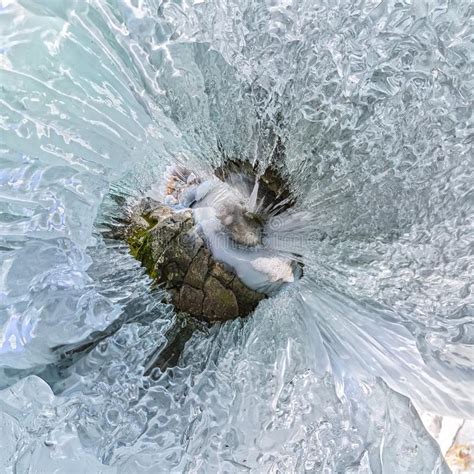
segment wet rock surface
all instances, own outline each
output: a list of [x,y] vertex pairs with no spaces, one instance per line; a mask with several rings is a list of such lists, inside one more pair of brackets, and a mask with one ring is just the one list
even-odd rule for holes
[[186,313],[195,318],[208,322],[220,322],[246,316],[252,312],[265,295],[250,289],[237,277],[231,269],[214,259],[196,227],[191,210],[178,211],[150,198],[146,198],[133,209],[130,225],[126,231],[125,239],[130,246],[131,252],[143,265],[151,277],[168,291],[172,302],[178,310]]

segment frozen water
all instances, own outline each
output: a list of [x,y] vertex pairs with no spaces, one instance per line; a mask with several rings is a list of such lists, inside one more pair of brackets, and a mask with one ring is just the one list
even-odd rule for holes
[[[414,408],[455,417],[473,417],[472,240],[472,7],[469,2],[221,0],[87,0],[0,0],[0,471],[5,472],[333,472],[446,472],[436,443],[428,436]],[[123,245],[102,238],[102,225],[117,216],[121,201],[145,195],[170,165],[180,163],[205,174],[226,159],[246,158],[263,170],[278,146],[277,135],[286,148],[280,163],[299,199],[295,210],[272,221],[272,243],[283,255],[290,250],[304,260],[304,278],[261,304],[248,322],[235,321],[194,335],[185,348],[179,369],[144,377],[144,362],[164,341],[175,314]]]

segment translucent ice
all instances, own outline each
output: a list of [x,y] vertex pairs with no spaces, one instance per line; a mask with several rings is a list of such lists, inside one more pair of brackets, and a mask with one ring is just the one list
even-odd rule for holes
[[[473,377],[471,276],[473,272],[471,187],[472,89],[472,31],[470,2],[215,0],[138,1],[132,0],[0,0],[0,471],[5,472],[190,472],[446,472],[438,448],[423,428],[414,407],[456,417],[473,417],[470,393]],[[298,200],[295,209],[272,222],[272,244],[283,256],[289,251],[304,261],[304,278],[261,304],[251,318],[195,333],[182,354],[179,366],[161,375],[144,376],[144,361],[161,346],[175,315],[123,244],[103,238],[104,225],[118,218],[123,204],[147,193],[170,165],[181,164],[208,175],[226,159],[246,159],[263,169],[276,154]]]

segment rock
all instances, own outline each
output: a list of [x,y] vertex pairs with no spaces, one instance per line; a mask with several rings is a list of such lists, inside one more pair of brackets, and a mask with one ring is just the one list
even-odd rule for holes
[[[243,283],[231,268],[214,258],[195,225],[191,209],[180,211],[172,207],[178,203],[191,206],[195,196],[189,186],[200,182],[199,178],[178,165],[170,173],[166,189],[168,201],[164,204],[149,197],[144,198],[132,207],[125,210],[125,215],[114,219],[115,224],[103,236],[127,241],[131,254],[141,262],[152,279],[168,292],[167,300],[176,306],[176,319],[166,333],[166,345],[160,345],[144,364],[146,375],[154,376],[158,367],[158,375],[169,368],[177,365],[184,347],[196,331],[206,334],[208,324],[223,322],[239,317],[245,317],[255,310],[258,304],[266,295],[252,290]],[[279,166],[285,148],[278,138],[275,143],[272,164],[262,173],[253,165],[245,161],[227,160],[225,164],[215,170],[215,176],[223,181],[231,181],[234,177],[241,183],[253,187],[257,176],[259,180],[257,196],[258,215],[251,212],[242,204],[218,217],[235,243],[248,247],[259,245],[262,241],[263,228],[268,219],[291,207],[295,203],[284,177],[285,173]],[[119,203],[126,206],[126,199]]]
[[[157,267],[155,265],[155,271],[157,278],[164,282],[167,288],[174,288],[179,287],[182,285],[184,278],[184,273],[182,269],[175,262],[171,262],[171,263]],[[160,271],[161,268],[163,268],[161,272]]]
[[194,288],[186,284],[184,284],[181,289],[179,297],[179,306],[181,310],[190,314],[198,315],[203,313],[202,312],[204,297],[204,293],[202,290]]
[[206,247],[203,240],[194,226],[190,230],[184,233],[180,237],[180,245],[184,247],[193,260],[197,254],[202,247]]
[[232,290],[225,288],[214,276],[209,276],[204,285],[204,294],[205,294],[202,311],[210,321],[223,321],[231,319],[234,319],[239,316],[239,309],[236,297]]
[[189,266],[188,270],[184,279],[185,283],[192,286],[196,288],[203,288],[205,280],[209,269],[208,266],[209,257],[210,255],[207,249],[202,248],[194,258]]
[[155,223],[162,221],[173,215],[172,209],[170,207],[163,205],[159,204],[154,208],[152,208],[149,212],[145,214],[148,222]]
[[[162,282],[175,282],[170,286],[174,286],[183,280],[185,271],[182,267],[187,267],[190,263],[192,258],[178,241],[174,242],[182,233],[188,231],[193,225],[193,221],[191,212],[178,213],[169,208],[168,211],[161,209],[161,214],[155,214],[155,216],[161,216],[157,222],[149,221],[149,228],[144,231],[140,230],[129,236],[127,240],[135,257],[140,260],[145,267],[152,278],[156,278]],[[167,276],[171,270],[166,270],[170,262],[174,262],[179,269],[172,269],[175,276],[171,279]],[[160,204],[160,208],[167,207]],[[164,275],[162,278],[158,275]],[[179,281],[179,274],[181,277]]]
[[232,239],[236,243],[244,246],[251,247],[261,244],[263,231],[262,223],[257,220],[253,214],[246,212],[244,208],[236,207],[231,214],[225,217],[225,224],[229,232]]
[[259,302],[260,301],[265,298],[265,295],[252,290],[247,287],[236,277],[232,282],[231,287],[235,295],[239,305],[239,315],[246,315],[254,311]]
[[228,270],[224,264],[218,261],[214,261],[210,269],[209,273],[219,280],[224,286],[228,286],[233,280],[235,278],[235,274]]
[[210,322],[225,321],[239,317],[244,317],[254,310],[258,302],[266,296],[253,291],[245,286],[230,268],[214,259],[195,226],[192,210],[179,211],[148,198],[134,208],[127,233],[127,239],[132,253],[143,265],[147,270],[148,274],[169,292],[171,301],[177,309],[203,321]]
[[143,217],[140,215],[135,215],[132,217],[131,226],[134,232],[135,231],[143,231],[147,230],[150,226],[148,221]]

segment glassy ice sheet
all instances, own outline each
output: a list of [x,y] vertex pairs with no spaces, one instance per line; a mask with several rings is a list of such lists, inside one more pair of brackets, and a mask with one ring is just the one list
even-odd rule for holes
[[[0,0],[0,471],[21,473],[294,472],[360,473],[449,472],[436,442],[428,435],[415,409],[458,418],[473,418],[472,233],[472,5],[467,1],[169,0]],[[298,224],[282,221],[292,246],[305,262],[302,280],[261,304],[250,319],[211,327],[207,334],[196,333],[186,346],[179,365],[157,379],[144,375],[144,360],[165,343],[165,334],[176,315],[123,244],[104,239],[100,229],[117,211],[117,199],[143,196],[175,161],[190,163],[194,169],[210,169],[229,159],[245,159],[264,168],[273,153],[277,135],[286,146],[282,162],[297,198]]]

